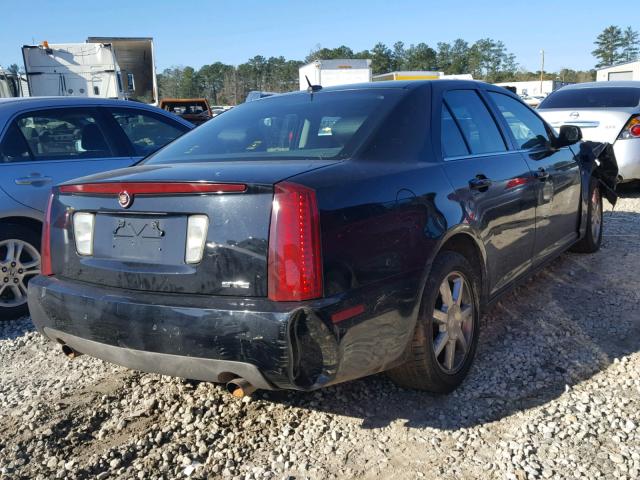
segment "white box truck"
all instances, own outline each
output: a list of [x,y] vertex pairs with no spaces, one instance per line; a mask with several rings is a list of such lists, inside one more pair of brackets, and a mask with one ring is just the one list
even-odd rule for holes
[[87,43],[110,44],[114,53],[121,75],[123,87],[126,97],[155,105],[159,103],[153,40],[151,37],[88,37]]
[[90,37],[86,43],[54,44],[27,45],[22,48],[25,69],[31,96],[82,96],[124,99],[133,99],[149,103],[157,103],[158,99],[152,38]]
[[368,82],[372,81],[371,64],[371,60],[367,59],[333,59],[331,60],[317,60],[299,68],[299,74],[300,90],[306,90],[309,85],[307,78],[312,85],[319,85],[324,87],[349,84]]

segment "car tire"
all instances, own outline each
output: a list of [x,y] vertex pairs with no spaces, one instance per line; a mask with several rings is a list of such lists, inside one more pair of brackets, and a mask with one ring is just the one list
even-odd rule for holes
[[591,179],[589,194],[589,199],[587,215],[587,221],[586,232],[583,238],[572,246],[571,251],[581,253],[594,253],[598,251],[601,245],[603,232],[603,204],[600,186],[596,179]]
[[15,319],[28,314],[28,306],[26,300],[26,290],[29,280],[40,272],[40,234],[29,228],[19,225],[3,225],[0,234],[0,321]]
[[[449,393],[459,386],[467,375],[474,358],[478,343],[480,310],[479,293],[480,282],[477,274],[465,257],[455,252],[445,251],[438,255],[434,262],[423,292],[420,309],[413,338],[410,344],[406,363],[387,372],[389,377],[396,383],[402,387],[441,393]],[[458,282],[462,282],[462,295],[457,287]],[[449,288],[449,297],[445,299],[446,293],[445,288]]]

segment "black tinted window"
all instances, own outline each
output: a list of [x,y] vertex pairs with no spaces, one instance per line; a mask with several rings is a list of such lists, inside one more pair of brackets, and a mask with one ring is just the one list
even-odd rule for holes
[[6,133],[0,145],[0,162],[6,163],[26,161],[32,160],[31,159],[28,146],[22,134],[14,123],[11,126]]
[[468,155],[469,152],[459,129],[451,115],[449,110],[446,105],[443,105],[441,119],[441,143],[444,157],[450,157]]
[[507,122],[519,149],[528,149],[547,146],[549,140],[549,136],[543,121],[533,112],[519,101],[501,93],[489,92],[490,96]]
[[242,159],[255,160],[320,159],[335,159],[348,157],[361,142],[397,103],[403,92],[399,89],[372,89],[357,91],[318,92],[313,95],[307,94],[279,95],[243,104],[213,119],[176,141],[148,159],[146,163],[155,164]]
[[640,88],[614,87],[606,87],[601,87],[572,89],[561,89],[551,94],[542,102],[538,108],[542,109],[567,108],[565,109],[590,108],[601,108],[634,107],[640,103]]
[[404,162],[419,161],[423,154],[428,132],[429,99],[424,89],[417,89],[406,96],[381,123],[362,156],[367,159],[399,161]]
[[446,93],[445,100],[453,115],[456,119],[469,146],[471,153],[478,154],[498,152],[507,150],[504,141],[496,124],[481,98],[474,90],[454,90]]

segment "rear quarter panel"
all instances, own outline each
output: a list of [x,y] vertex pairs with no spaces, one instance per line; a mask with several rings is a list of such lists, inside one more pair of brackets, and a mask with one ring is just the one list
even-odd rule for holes
[[439,164],[426,162],[410,164],[358,161],[352,160],[291,179],[315,188],[320,208],[325,297],[343,297],[342,307],[360,304],[366,306],[363,314],[336,324],[329,318],[323,319],[337,337],[341,368],[335,377],[341,381],[388,369],[400,362],[413,334],[423,288],[432,261],[439,247],[462,216],[459,205],[449,200],[452,189]]

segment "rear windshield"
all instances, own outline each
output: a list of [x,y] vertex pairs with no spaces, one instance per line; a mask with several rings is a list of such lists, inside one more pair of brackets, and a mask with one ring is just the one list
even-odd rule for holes
[[540,104],[539,109],[560,108],[566,109],[589,108],[607,108],[636,107],[640,102],[640,88],[610,87],[595,87],[593,88],[567,89],[562,89],[555,92],[550,95]]
[[275,96],[243,104],[209,121],[146,159],[145,164],[157,164],[234,160],[270,160],[305,159],[316,160],[348,158],[358,148],[388,111],[396,105],[403,92],[399,89],[372,89],[370,90],[305,93],[290,95]]

